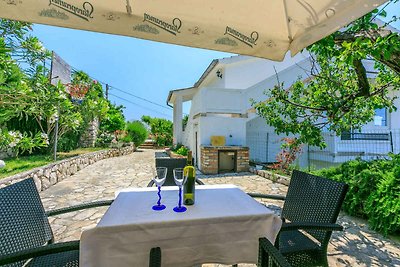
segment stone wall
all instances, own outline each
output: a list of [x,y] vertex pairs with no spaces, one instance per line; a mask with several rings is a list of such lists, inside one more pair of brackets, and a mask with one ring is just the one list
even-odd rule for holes
[[282,175],[277,174],[267,170],[257,170],[256,168],[252,167],[250,167],[249,171],[253,173],[268,179],[274,182],[282,184],[288,186],[290,182],[290,178]]
[[244,172],[248,171],[249,167],[249,148],[247,147],[223,146],[224,147],[208,146],[201,146],[201,172],[205,174],[218,174],[218,151],[235,151],[237,156],[236,159],[236,172]]
[[43,191],[80,170],[96,162],[103,159],[125,155],[132,153],[137,150],[133,144],[132,146],[127,146],[127,147],[105,150],[90,153],[70,158],[24,172],[0,180],[0,188],[28,178],[33,178],[37,187],[38,191]]
[[237,151],[237,172],[247,172],[249,169],[249,148],[245,148],[247,149],[241,149]]
[[97,136],[99,129],[99,122],[98,118],[94,118],[88,125],[86,130],[85,131],[82,135],[80,139],[80,146],[83,147],[94,147],[96,142]]

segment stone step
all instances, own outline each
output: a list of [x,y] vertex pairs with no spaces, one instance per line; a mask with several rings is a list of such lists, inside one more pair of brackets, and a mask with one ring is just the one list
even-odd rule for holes
[[154,149],[155,147],[155,142],[153,140],[149,139],[147,139],[143,144],[138,147],[140,149]]
[[137,148],[142,149],[155,149],[155,147],[151,146],[140,146]]
[[141,145],[140,144],[139,148],[146,149],[154,149],[154,143],[145,143]]

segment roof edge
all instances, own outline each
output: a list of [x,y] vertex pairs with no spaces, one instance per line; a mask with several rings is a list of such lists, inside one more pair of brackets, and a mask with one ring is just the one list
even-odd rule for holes
[[171,99],[171,98],[174,92],[186,90],[194,89],[197,87],[187,87],[189,88],[184,88],[172,90],[170,90],[168,95],[166,103],[167,105],[168,106],[173,107],[169,104]]
[[214,59],[207,68],[199,79],[194,85],[193,87],[197,87],[197,89],[208,75],[215,67],[219,62],[221,60],[217,59]]

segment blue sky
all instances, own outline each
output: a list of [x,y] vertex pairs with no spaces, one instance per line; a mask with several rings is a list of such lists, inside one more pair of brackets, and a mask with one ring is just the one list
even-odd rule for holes
[[[110,100],[115,103],[124,105],[126,108],[124,112],[127,119],[132,120],[139,119],[143,115],[166,118],[172,120],[172,110],[165,105],[169,90],[191,87],[198,79],[213,59],[231,56],[232,54],[155,42],[127,37],[75,30],[35,24],[33,34],[39,38],[47,49],[53,50],[72,66],[87,73],[92,77],[134,95],[159,104],[160,106],[149,103],[113,88],[110,91]],[[393,15],[399,15],[400,4],[397,3],[387,10],[389,19]],[[184,112],[189,113],[188,105],[184,105]],[[400,29],[400,23],[396,22],[395,26]]]

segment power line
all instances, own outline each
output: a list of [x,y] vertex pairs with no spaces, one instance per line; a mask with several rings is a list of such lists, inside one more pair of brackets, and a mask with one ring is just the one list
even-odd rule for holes
[[147,107],[142,106],[132,101],[118,96],[111,93],[109,93],[109,95],[117,98],[124,101],[128,102],[137,106],[144,109],[160,114],[167,117],[171,118],[171,115],[167,114],[151,109],[150,109]]
[[[133,94],[111,85],[110,84],[100,80],[88,74],[87,74],[91,79],[95,80],[100,83],[104,85],[108,85],[110,89],[114,89],[118,91],[120,91],[124,93],[139,99],[141,100],[155,105],[169,110],[172,110],[172,108],[168,106],[169,107],[164,106],[154,102],[141,97],[137,96]],[[146,109],[154,112],[168,117],[171,118],[171,115],[168,115],[166,114],[147,107],[142,106],[136,103],[129,100],[108,92],[108,95],[111,95],[119,99],[130,103],[138,106],[144,109]],[[76,72],[81,70],[76,69],[75,67],[71,66],[72,70]],[[184,115],[188,115],[187,113],[183,113]]]
[[[167,109],[171,111],[174,108],[172,108],[168,106],[164,106],[157,103],[151,101],[134,95],[121,89],[117,88],[114,86],[109,85],[110,88],[115,89],[124,93],[132,96],[142,100],[150,103],[161,107]],[[185,115],[190,115],[184,112],[182,113]],[[101,80],[100,82],[102,83]],[[105,82],[104,84],[106,84]]]
[[171,107],[165,106],[154,102],[141,97],[137,96],[133,94],[118,88],[114,86],[109,85],[111,86],[110,87],[117,90],[134,97],[149,103],[156,105],[165,109],[171,110]]
[[[162,105],[152,101],[139,96],[138,96],[126,91],[111,85],[110,84],[100,80],[88,74],[89,77],[105,85],[107,85],[108,84],[110,88],[114,89],[121,92],[134,97],[141,100],[152,104],[163,108],[169,110],[173,109],[172,108],[168,106]],[[74,72],[75,70],[75,72],[79,71],[79,70],[72,66],[71,66]]]

